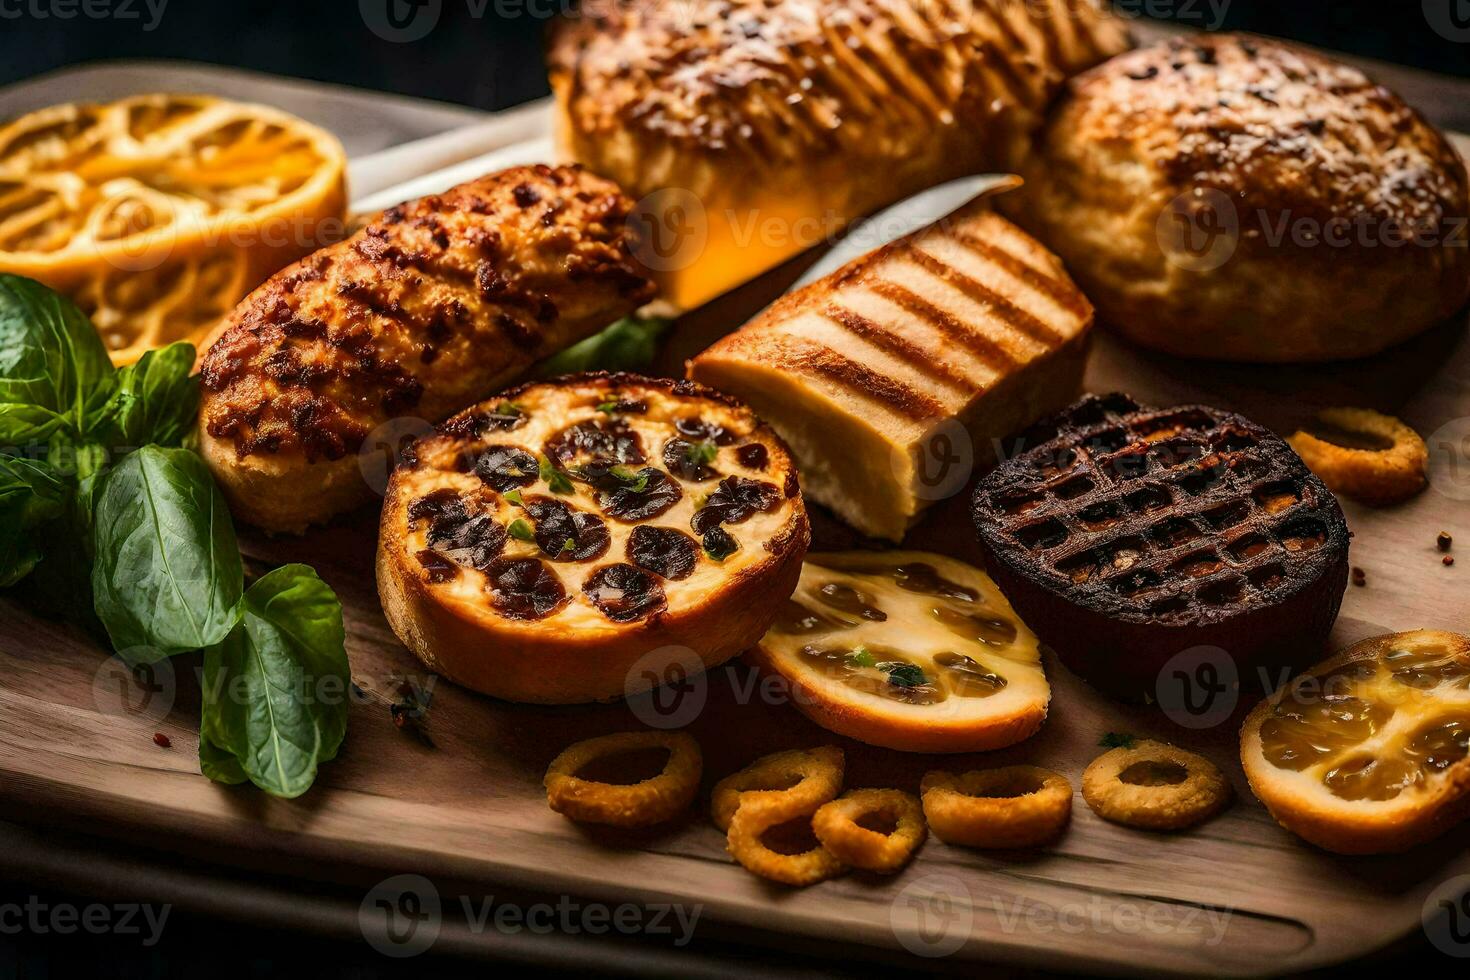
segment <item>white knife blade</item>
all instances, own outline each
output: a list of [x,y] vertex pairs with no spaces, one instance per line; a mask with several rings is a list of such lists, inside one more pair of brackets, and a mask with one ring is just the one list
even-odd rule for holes
[[857,223],[787,291],[791,292],[803,288],[871,252],[939,221],[980,197],[1013,189],[1021,185],[1021,178],[1008,174],[987,174],[960,178],[924,190]]

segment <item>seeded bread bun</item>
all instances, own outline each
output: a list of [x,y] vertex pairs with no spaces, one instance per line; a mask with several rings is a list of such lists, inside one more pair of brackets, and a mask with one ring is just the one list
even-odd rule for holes
[[1465,221],[1470,211],[1464,162],[1440,134],[1397,96],[1354,69],[1300,48],[1250,36],[1222,35],[1178,39],[1125,54],[1074,80],[1042,135],[1037,153],[1024,168],[1028,185],[1000,204],[1062,257],[1105,321],[1136,343],[1180,356],[1262,362],[1314,361],[1366,356],[1403,341],[1457,311],[1470,295],[1470,260]]

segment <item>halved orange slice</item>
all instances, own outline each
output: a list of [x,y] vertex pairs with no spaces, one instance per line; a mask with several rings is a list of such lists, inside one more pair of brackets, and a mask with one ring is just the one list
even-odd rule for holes
[[941,555],[919,552],[847,552],[811,554],[806,560],[796,592],[750,656],[791,684],[791,700],[805,715],[829,730],[869,743],[902,751],[951,753],[991,750],[1014,744],[1034,734],[1046,717],[1050,691],[1041,663],[1038,642],[988,576],[976,568]]
[[1347,854],[1397,852],[1436,837],[1470,814],[1470,639],[1452,633],[1422,630],[1367,639],[1332,657],[1271,696],[1251,713],[1241,731],[1242,764],[1253,790],[1281,825],[1324,849]]
[[144,95],[102,105],[68,104],[38,110],[0,127],[0,270],[31,277],[71,296],[95,323],[116,363],[132,362],[149,348],[184,339],[200,340],[244,295],[276,270],[342,235],[346,208],[345,155],[336,138],[279,110],[202,96]]

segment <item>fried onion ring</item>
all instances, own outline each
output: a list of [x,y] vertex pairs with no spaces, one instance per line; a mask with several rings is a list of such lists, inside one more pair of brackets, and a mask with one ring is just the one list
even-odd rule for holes
[[1023,765],[955,774],[943,771],[930,771],[920,783],[924,814],[934,835],[946,843],[985,848],[1017,848],[1037,846],[1056,838],[1069,820],[1072,804],[1072,786],[1064,775],[1040,767]]
[[1427,485],[1429,456],[1426,444],[1417,432],[1398,419],[1366,409],[1336,408],[1321,411],[1317,417],[1320,423],[1346,432],[1365,435],[1371,439],[1388,443],[1387,449],[1351,448],[1339,445],[1306,431],[1298,431],[1287,441],[1308,466],[1332,490],[1373,505],[1384,506],[1401,502],[1415,495]]
[[[897,789],[860,789],[848,792],[838,799],[825,804],[814,813],[812,824],[815,835],[825,848],[842,863],[864,870],[884,874],[895,873],[907,864],[927,835],[927,827],[919,798]],[[886,833],[861,826],[858,821],[866,816],[875,816],[895,824],[894,830]]]
[[1220,770],[1203,756],[1160,742],[1142,739],[1130,747],[1118,747],[1098,757],[1085,769],[1082,786],[1084,798],[1091,809],[1105,820],[1136,828],[1155,830],[1181,830],[1195,825],[1219,812],[1231,798],[1231,788]]
[[775,827],[814,814],[809,799],[812,793],[790,790],[751,790],[744,793],[729,826],[727,849],[746,870],[759,876],[785,884],[801,887],[827,880],[845,870],[843,863],[820,842],[814,847],[798,854],[785,854],[772,849],[761,838]]
[[[646,731],[613,734],[577,742],[565,749],[549,766],[544,780],[550,808],[573,820],[624,827],[643,827],[665,822],[687,809],[697,792],[702,772],[702,756],[697,742],[685,732]],[[618,753],[653,748],[667,749],[669,756],[662,771],[656,776],[625,786],[580,778],[577,774],[598,759]]]
[[802,800],[810,812],[836,797],[841,788],[845,762],[842,750],[836,746],[825,746],[812,749],[789,750],[762,757],[741,770],[719,781],[711,792],[711,819],[720,830],[728,832],[733,817],[741,804],[742,795],[751,792],[780,790]]

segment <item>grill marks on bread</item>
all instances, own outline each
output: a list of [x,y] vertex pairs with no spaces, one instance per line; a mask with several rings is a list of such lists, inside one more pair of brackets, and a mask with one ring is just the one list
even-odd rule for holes
[[300,453],[308,460],[337,460],[352,452],[375,426],[392,417],[412,412],[437,421],[526,368],[530,363],[626,314],[652,297],[652,285],[631,258],[625,222],[631,204],[613,184],[572,168],[522,167],[476,180],[444,193],[387,209],[359,233],[282,271],[246,298],[202,363],[204,423],[211,437],[232,441],[236,455]]

